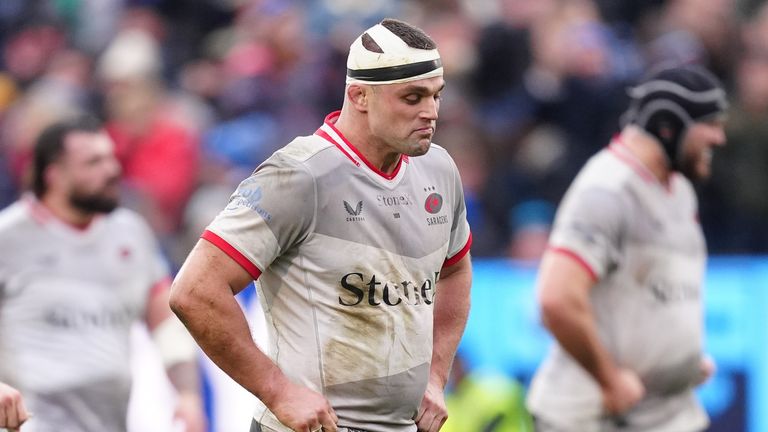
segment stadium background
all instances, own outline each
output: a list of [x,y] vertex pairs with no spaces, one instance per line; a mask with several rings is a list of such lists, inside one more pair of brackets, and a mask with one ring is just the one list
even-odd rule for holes
[[[701,62],[716,72],[730,92],[732,106],[727,134],[731,145],[715,154],[712,181],[699,188],[700,214],[712,256],[707,278],[707,346],[719,364],[719,374],[699,392],[714,420],[711,431],[768,431],[768,347],[766,282],[768,278],[768,198],[768,8],[764,1],[729,0],[366,0],[0,0],[0,208],[10,203],[24,188],[33,137],[49,122],[78,110],[92,110],[105,120],[123,162],[125,203],[146,215],[158,235],[172,267],[177,267],[207,222],[222,207],[233,187],[269,154],[295,136],[312,133],[327,113],[341,107],[346,47],[361,30],[388,15],[422,26],[438,43],[444,61],[447,81],[435,141],[450,150],[461,171],[473,233],[476,270],[473,309],[460,355],[474,371],[500,373],[525,385],[550,339],[538,324],[532,293],[535,263],[545,243],[555,207],[577,169],[617,131],[627,101],[625,90],[648,66],[664,61]],[[154,395],[153,380],[145,380]],[[156,425],[141,430],[164,430]]]

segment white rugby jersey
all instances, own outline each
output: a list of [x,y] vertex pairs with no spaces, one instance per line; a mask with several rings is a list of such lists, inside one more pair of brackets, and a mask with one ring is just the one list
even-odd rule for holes
[[[433,308],[440,269],[458,261],[468,252],[471,240],[459,174],[447,151],[435,144],[427,154],[416,158],[403,157],[390,176],[374,168],[334,126],[339,112],[330,114],[314,135],[297,138],[258,167],[252,176],[241,183],[228,204],[202,236],[222,249],[258,279],[258,290],[267,319],[270,356],[292,380],[326,395],[339,417],[339,425],[377,432],[415,431],[414,417],[426,388],[432,353]],[[262,404],[254,416],[268,430],[287,431]]]
[[27,409],[35,415],[21,428],[26,432],[124,432],[130,387],[129,340],[131,324],[143,317],[151,287],[168,279],[167,269],[148,226],[134,213],[123,209],[98,217],[88,226],[82,229],[71,226],[53,216],[41,203],[31,196],[26,196],[0,212],[0,368],[0,380],[21,390]]
[[[676,173],[671,176],[668,188],[661,183],[617,140],[593,157],[582,170],[565,196],[557,215],[549,246],[576,259],[598,280],[589,295],[601,339],[616,362],[637,372],[646,386],[647,397],[626,415],[627,431],[682,432],[702,430],[709,421],[695,398],[692,388],[699,374],[703,340],[703,310],[702,287],[706,257],[706,247],[697,214],[697,201],[691,184],[683,175]],[[556,344],[535,375],[528,397],[529,407],[534,414],[569,431],[589,432],[598,430],[602,409],[602,396],[596,381],[568,354]]]

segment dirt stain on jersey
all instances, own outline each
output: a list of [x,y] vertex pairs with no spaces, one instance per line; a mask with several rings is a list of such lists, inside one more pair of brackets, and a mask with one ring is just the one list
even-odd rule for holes
[[[382,304],[374,306],[365,301],[354,307],[335,306],[336,313],[331,320],[335,328],[334,334],[323,347],[325,382],[326,386],[388,376],[409,369],[430,359],[431,353],[432,310],[429,304],[422,302],[413,305],[413,299],[402,299],[410,302],[391,307],[386,307]],[[408,280],[414,276],[404,274],[397,270],[391,269],[384,276],[382,282],[394,287],[400,284],[399,280]],[[392,291],[392,297],[404,294],[397,291]]]

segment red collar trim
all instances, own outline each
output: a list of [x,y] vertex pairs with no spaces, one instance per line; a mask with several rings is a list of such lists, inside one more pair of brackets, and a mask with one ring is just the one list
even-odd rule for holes
[[32,219],[39,224],[42,225],[46,224],[52,216],[48,210],[44,208],[40,202],[37,199],[30,195],[25,195],[23,201],[27,208]]
[[99,216],[95,216],[86,224],[79,225],[68,222],[60,218],[48,209],[42,202],[32,195],[26,195],[23,200],[28,207],[31,216],[39,225],[44,225],[52,221],[56,221],[62,225],[78,233],[85,233],[93,224],[95,220],[99,218]]
[[[383,172],[373,165],[352,143],[348,141],[346,137],[335,127],[335,123],[340,115],[341,111],[336,111],[327,115],[324,121],[324,125],[326,125],[334,131],[341,139],[343,143],[336,142],[331,136],[321,129],[318,129],[315,133],[334,144],[338,148],[359,167],[360,165],[359,160],[364,164],[372,171],[386,180],[393,180],[398,174],[402,166],[403,162],[408,163],[408,156],[401,154],[400,158],[393,172],[389,174]],[[349,150],[357,156],[357,161],[345,149]]]
[[328,141],[335,146],[348,158],[357,166],[360,166],[360,163],[354,158],[325,131],[321,129],[319,129],[314,133]]
[[657,184],[667,191],[671,193],[672,189],[672,174],[666,184],[662,182],[634,155],[622,141],[619,136],[615,136],[611,142],[608,149],[613,155],[626,164],[644,180],[647,182]]

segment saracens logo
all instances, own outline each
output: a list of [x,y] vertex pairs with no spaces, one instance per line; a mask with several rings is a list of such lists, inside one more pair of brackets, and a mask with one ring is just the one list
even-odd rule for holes
[[361,216],[363,208],[363,201],[358,201],[354,209],[351,204],[344,200],[343,204],[346,211],[349,215],[346,219],[347,222],[354,221],[363,221],[366,219],[362,216]]
[[425,202],[424,207],[427,212],[431,214],[437,214],[441,210],[443,202],[443,198],[439,193],[433,192],[426,198]]

